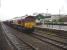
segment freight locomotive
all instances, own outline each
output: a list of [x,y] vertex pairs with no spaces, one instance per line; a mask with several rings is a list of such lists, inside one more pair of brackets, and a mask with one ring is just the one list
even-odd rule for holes
[[33,16],[28,16],[23,19],[21,17],[20,19],[16,19],[9,21],[5,22],[6,24],[12,27],[24,32],[29,33],[33,32],[35,28],[36,22],[35,21],[35,17]]

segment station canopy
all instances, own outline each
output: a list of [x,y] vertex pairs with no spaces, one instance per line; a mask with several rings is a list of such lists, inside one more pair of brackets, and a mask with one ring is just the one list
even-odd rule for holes
[[41,14],[38,14],[36,17],[36,19],[40,20],[41,19],[50,18],[52,16],[45,16]]

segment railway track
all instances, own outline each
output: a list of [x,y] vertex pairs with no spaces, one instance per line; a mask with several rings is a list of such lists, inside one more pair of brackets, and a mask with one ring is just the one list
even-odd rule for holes
[[[45,37],[34,32],[33,34],[30,34],[31,36],[36,38],[44,42],[50,43],[50,44],[54,45],[63,49],[67,49],[67,43],[65,43],[58,41]],[[27,35],[28,35],[28,34],[27,33]]]
[[53,39],[51,39],[47,37],[45,37],[41,35],[40,36],[38,32],[38,35],[37,32],[35,32],[31,35],[34,37],[41,40],[41,41],[49,43],[58,47],[60,47],[64,49],[67,49],[67,43],[62,43],[64,42],[57,41]]
[[64,42],[62,43],[67,43],[67,38],[66,38],[61,37],[63,38],[59,37],[59,34],[58,36],[54,33],[53,33],[42,31],[35,30],[35,32],[37,32],[42,35],[49,38],[59,41]]
[[[53,32],[48,30],[48,31],[38,29],[34,30],[41,33],[43,33],[54,36],[61,38],[67,39],[67,35],[63,35],[65,34],[61,35],[61,33],[59,33]],[[60,34],[60,35],[59,36],[59,34]]]
[[11,47],[12,49],[13,50],[35,50],[35,49],[20,39],[11,33],[5,28],[7,27],[2,26],[5,34],[4,34],[6,37],[7,41]]
[[[31,35],[34,37],[44,42],[46,42],[56,46],[56,45],[49,42],[43,40],[40,36],[41,35]],[[67,48],[62,48],[62,47],[60,48],[65,49]],[[18,38],[21,40],[23,39]],[[15,36],[17,37],[16,34]],[[35,50],[37,50],[36,48]],[[27,33],[27,35],[28,35],[28,34]],[[38,36],[39,36],[39,37],[38,38]],[[32,46],[32,45],[31,44],[31,46]],[[57,47],[58,47],[58,46],[57,45]],[[59,47],[60,47],[60,46],[59,45]],[[34,46],[34,48],[35,48],[35,47]]]
[[[54,45],[48,42],[43,41],[42,38],[40,41],[41,36],[39,39],[35,38],[34,38],[31,36],[30,35],[19,32],[18,31],[13,29],[9,27],[6,28],[11,30],[9,31],[15,36],[17,37],[15,38],[19,38],[22,42],[23,41],[34,48],[36,49],[34,50],[64,50],[66,48],[62,48]],[[33,33],[32,35],[34,36]],[[36,35],[35,34],[35,36],[36,36]]]
[[[4,31],[2,30],[2,26],[0,22],[0,50],[13,50],[12,46],[11,45],[9,41],[9,40],[7,40],[7,38],[5,37]],[[7,45],[7,46],[6,46]],[[9,45],[10,45],[10,46]],[[10,46],[11,46],[11,47]]]

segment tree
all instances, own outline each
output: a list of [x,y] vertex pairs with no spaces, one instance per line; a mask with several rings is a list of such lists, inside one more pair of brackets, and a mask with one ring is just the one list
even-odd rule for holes
[[64,22],[63,18],[59,18],[58,21],[59,22]]
[[63,24],[64,22],[63,18],[59,18],[58,20],[59,24]]

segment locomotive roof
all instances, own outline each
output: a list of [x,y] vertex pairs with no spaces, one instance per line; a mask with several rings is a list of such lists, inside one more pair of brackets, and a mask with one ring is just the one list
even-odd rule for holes
[[25,21],[34,21],[35,19],[35,17],[33,16],[27,16],[25,19]]
[[24,19],[35,19],[35,17],[33,16],[28,16]]

